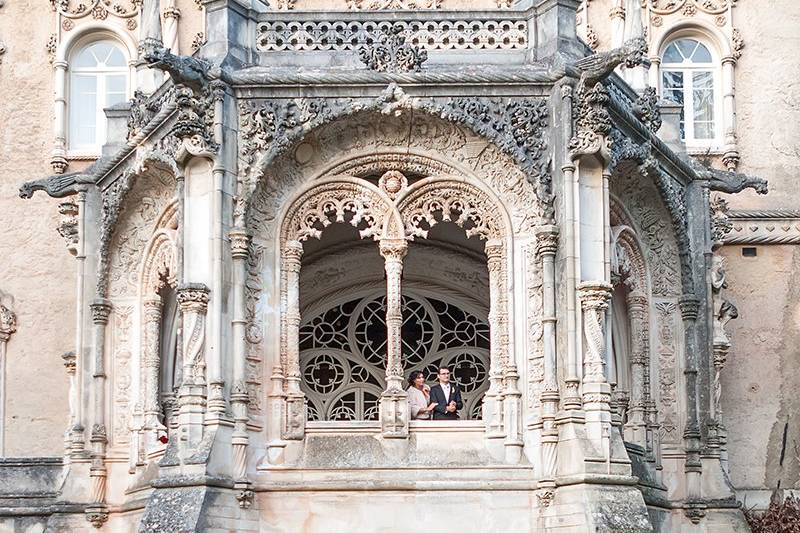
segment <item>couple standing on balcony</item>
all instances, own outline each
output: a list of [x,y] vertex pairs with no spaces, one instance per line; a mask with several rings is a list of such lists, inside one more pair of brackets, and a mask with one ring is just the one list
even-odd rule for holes
[[438,372],[438,383],[430,388],[425,382],[425,377],[422,371],[412,371],[409,377],[408,399],[411,418],[421,420],[459,420],[458,410],[463,408],[461,393],[456,384],[450,382],[451,373],[448,367],[439,367]]

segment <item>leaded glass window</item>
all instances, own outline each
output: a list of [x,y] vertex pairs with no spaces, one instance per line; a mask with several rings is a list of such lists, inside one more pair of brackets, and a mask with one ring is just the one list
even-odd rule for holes
[[[387,333],[385,318],[385,296],[381,293],[373,293],[367,296],[338,303],[303,321],[300,328],[300,361],[303,377],[302,386],[308,400],[308,420],[378,420],[378,400],[385,387],[385,368]],[[488,386],[489,354],[489,326],[485,314],[470,311],[456,301],[405,290],[403,298],[402,354],[405,373],[418,369],[424,372],[430,385],[434,384],[438,367],[443,364],[449,367],[461,389],[465,405],[461,413],[461,419],[479,419],[481,415],[481,400]]]
[[662,58],[661,81],[662,96],[681,105],[682,109],[680,128],[682,139],[688,143],[709,144],[718,138],[718,91],[716,87],[716,75],[717,69],[710,51],[705,45],[695,39],[683,38],[671,42],[665,50]]

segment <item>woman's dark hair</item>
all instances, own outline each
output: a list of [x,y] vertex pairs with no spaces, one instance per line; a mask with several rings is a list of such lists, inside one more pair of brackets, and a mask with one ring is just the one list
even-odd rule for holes
[[412,371],[409,376],[408,379],[408,385],[412,387],[414,386],[414,383],[417,377],[421,375],[425,375],[421,371],[417,370],[418,371]]

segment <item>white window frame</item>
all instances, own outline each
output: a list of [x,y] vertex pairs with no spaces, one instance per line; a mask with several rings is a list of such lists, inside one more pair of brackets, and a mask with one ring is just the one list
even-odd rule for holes
[[[683,76],[684,86],[683,118],[684,122],[684,141],[688,151],[693,152],[710,152],[715,153],[722,150],[724,125],[725,119],[723,115],[722,70],[718,50],[705,36],[696,32],[676,32],[663,42],[659,55],[661,59],[658,75],[658,83],[659,93],[664,97],[663,77],[665,72],[681,72]],[[713,137],[709,139],[698,139],[694,137],[694,112],[693,105],[692,76],[693,72],[711,72],[712,76],[713,96]],[[667,63],[663,61],[664,54],[669,46],[675,42],[684,39],[694,40],[705,46],[711,56],[711,63]]]
[[[107,138],[107,121],[104,114],[107,82],[109,75],[126,75],[125,92],[125,100],[129,100],[131,96],[131,61],[126,46],[113,36],[106,33],[98,33],[78,42],[70,51],[69,57],[71,61],[85,49],[98,42],[109,42],[122,53],[128,66],[124,67],[95,67],[69,68],[69,73],[66,94],[66,141],[68,158],[95,157],[101,155],[101,149]],[[96,116],[95,143],[91,145],[74,146],[71,138],[72,130],[71,116],[72,112],[73,96],[72,92],[74,80],[78,75],[93,75],[96,80]]]

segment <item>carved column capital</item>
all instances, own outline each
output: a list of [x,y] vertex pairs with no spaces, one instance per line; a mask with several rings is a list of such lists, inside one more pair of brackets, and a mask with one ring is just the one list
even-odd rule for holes
[[301,242],[296,240],[290,240],[284,246],[281,257],[282,257],[283,265],[284,270],[288,272],[299,273],[303,251],[303,246]]
[[588,281],[578,284],[577,289],[583,310],[605,311],[608,307],[612,292],[612,287],[609,283],[597,281]]
[[406,239],[384,239],[380,241],[380,255],[387,261],[402,261],[406,254],[408,248]]
[[106,325],[112,308],[111,302],[106,299],[97,299],[89,306],[92,314],[92,320],[94,324]]
[[250,237],[247,232],[247,231],[241,228],[235,228],[229,232],[229,237],[231,249],[231,255],[234,260],[245,260],[248,256],[248,250]]
[[187,283],[179,286],[177,290],[177,299],[181,309],[184,312],[192,312],[204,314],[206,311],[209,298],[209,289],[206,285],[199,283]]
[[552,225],[538,226],[535,231],[537,239],[536,250],[536,254],[541,257],[547,255],[555,255],[558,247],[559,233],[559,227]]
[[647,297],[642,293],[638,291],[633,291],[628,294],[627,299],[628,308],[630,314],[637,314],[644,313],[647,303]]
[[174,6],[171,6],[163,10],[162,15],[165,20],[172,18],[177,21],[181,16],[181,10]]
[[490,272],[496,271],[500,271],[502,264],[502,260],[504,247],[502,241],[497,239],[489,239],[485,245],[485,251],[487,258],[487,265]]
[[693,294],[683,294],[678,302],[682,317],[685,320],[697,320],[700,302],[698,297]]

